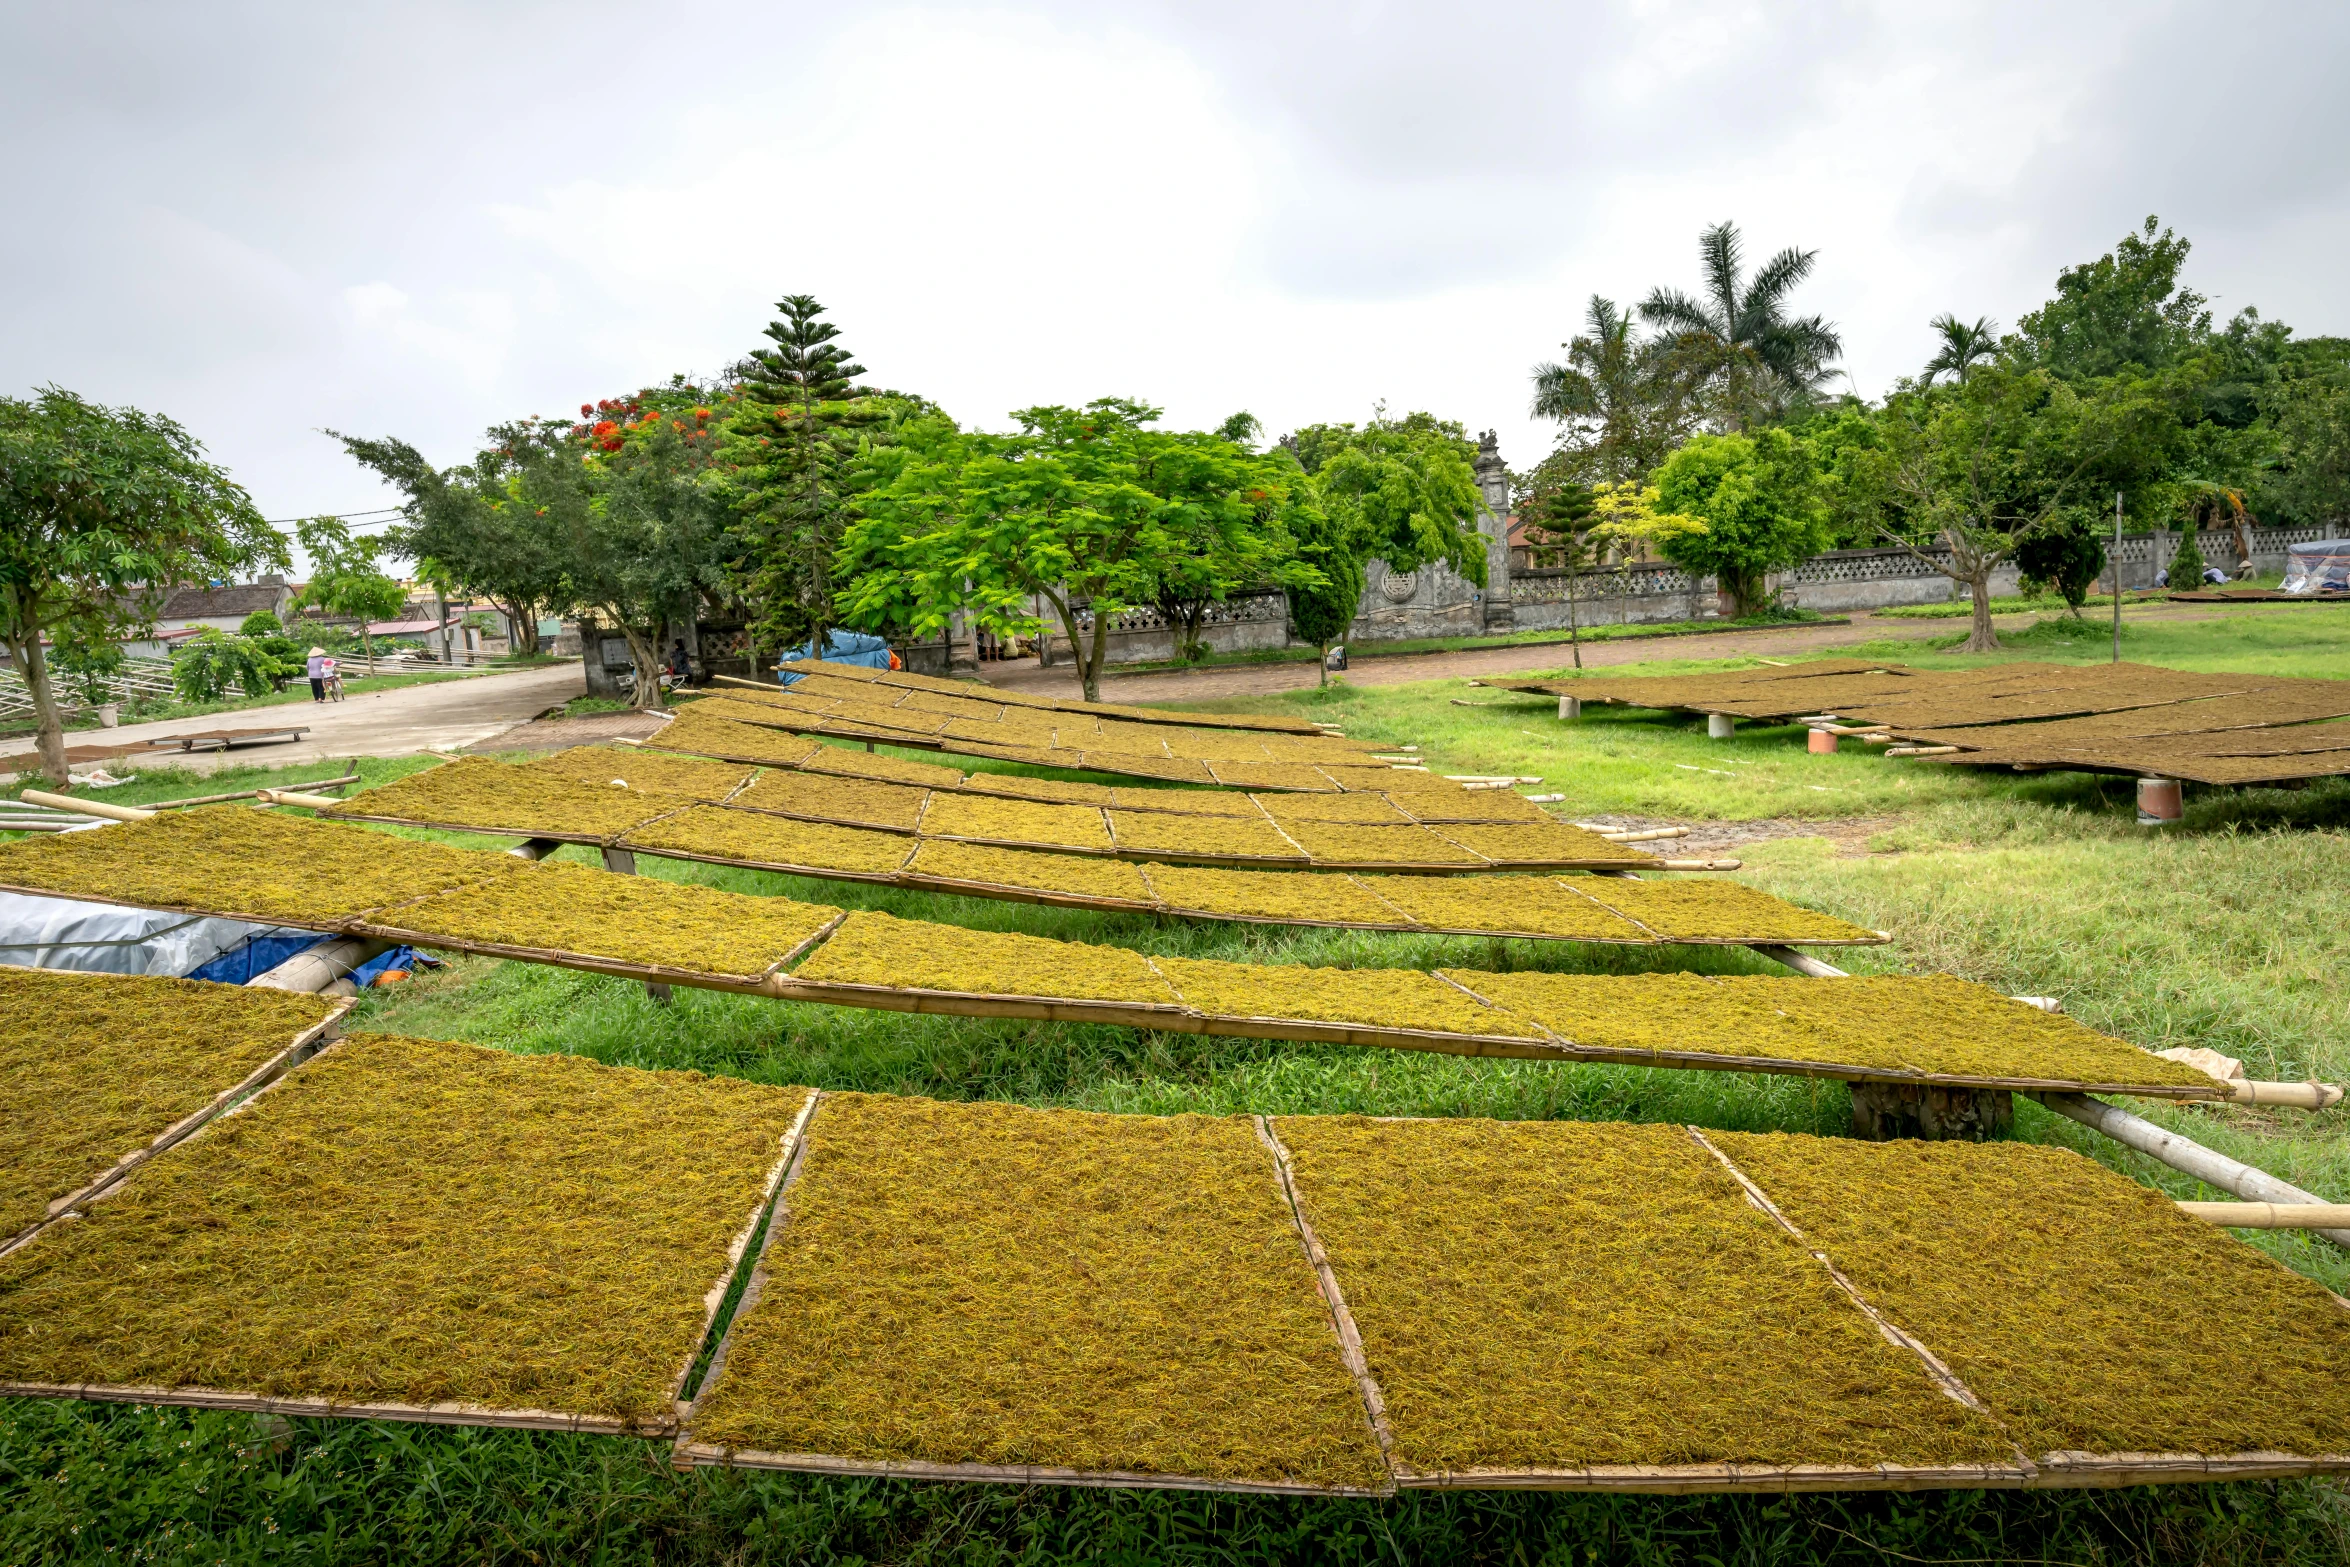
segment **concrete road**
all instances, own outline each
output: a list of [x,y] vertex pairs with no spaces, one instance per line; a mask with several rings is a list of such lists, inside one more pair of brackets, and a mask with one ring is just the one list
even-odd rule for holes
[[340,703],[316,704],[304,701],[206,716],[70,733],[68,745],[131,742],[210,730],[302,726],[308,731],[300,742],[188,754],[169,749],[105,765],[115,774],[145,766],[172,765],[207,771],[228,764],[284,765],[329,758],[382,757],[462,749],[516,726],[583,691],[581,667],[576,661],[517,671],[488,674],[354,695]]

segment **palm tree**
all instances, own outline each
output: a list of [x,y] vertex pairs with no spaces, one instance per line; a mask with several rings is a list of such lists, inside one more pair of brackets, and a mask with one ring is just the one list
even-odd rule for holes
[[1705,279],[1703,299],[1659,287],[1638,307],[1641,318],[1671,335],[1671,353],[1688,375],[1712,391],[1720,423],[1742,432],[1757,416],[1767,418],[1815,398],[1832,373],[1827,366],[1841,351],[1841,337],[1818,315],[1791,319],[1786,313],[1787,295],[1812,272],[1818,252],[1788,248],[1775,255],[1749,278],[1741,279],[1742,240],[1734,223],[1725,222],[1702,231],[1699,250]]
[[1946,312],[1929,323],[1942,340],[1937,352],[1925,367],[1921,382],[1930,386],[1938,374],[1949,373],[1963,384],[1974,364],[1990,359],[1996,352],[1996,323],[1989,317],[1980,317],[1971,325],[1963,323],[1952,313]]
[[1597,477],[1611,482],[1643,475],[1663,457],[1678,433],[1686,393],[1670,381],[1656,343],[1638,338],[1631,314],[1607,298],[1594,294],[1587,304],[1586,331],[1566,343],[1566,362],[1544,362],[1533,367],[1532,415],[1571,426],[1565,441],[1589,453]]

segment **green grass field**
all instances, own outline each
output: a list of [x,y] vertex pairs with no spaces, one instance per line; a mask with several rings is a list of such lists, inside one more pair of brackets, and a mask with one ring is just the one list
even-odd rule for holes
[[[958,1486],[668,1470],[663,1449],[617,1440],[20,1401],[0,1404],[0,1560],[347,1561],[424,1557],[492,1561],[1274,1562],[1443,1559],[1501,1563],[2338,1562],[2350,1558],[2350,1491],[2331,1481],[2035,1494],[1669,1498],[1480,1494],[1337,1502]],[[1449,681],[1212,703],[1338,719],[1353,734],[1420,746],[1442,771],[1540,774],[1568,817],[1618,813],[1712,825],[1770,820],[1781,836],[1736,848],[1756,885],[1895,934],[1896,945],[1851,956],[1855,970],[1946,971],[2064,1000],[2073,1015],[2147,1045],[2207,1044],[2244,1057],[2256,1076],[2350,1078],[2350,780],[2299,790],[2194,791],[2180,828],[2138,829],[2126,783],[2053,773],[2017,778],[1847,752],[1809,757],[1798,728],[1751,728],[1718,743],[1689,721],[1607,708],[1562,725],[1552,704]],[[1846,1090],[1819,1080],[1498,1062],[1051,1024],[852,1012],[682,990],[664,1007],[626,981],[461,958],[437,974],[368,994],[364,1025],[501,1046],[832,1087],[1116,1110],[1574,1117],[1838,1133],[1849,1126]],[[978,901],[642,859],[645,874],[1146,950],[1280,962],[1776,972],[1759,956],[1708,949],[1616,949],[1192,923]],[[2124,656],[2183,667],[2350,675],[2350,610],[2294,609],[2130,626]],[[2329,1197],[2350,1199],[2350,1151],[2341,1112],[2138,1110]],[[2026,1103],[2015,1135],[2067,1144],[2179,1197],[2195,1185]],[[2350,1258],[2322,1243],[2273,1232],[2250,1241],[2339,1291],[2350,1290]],[[126,803],[266,782],[258,770],[142,779],[104,797]],[[2212,1375],[2226,1375],[2227,1324],[2177,1323],[2212,1344]],[[370,783],[430,764],[414,758],[363,764]],[[1976,662],[1902,645],[1895,656],[1934,668]],[[2027,645],[2015,655],[2083,662],[2075,644]]]

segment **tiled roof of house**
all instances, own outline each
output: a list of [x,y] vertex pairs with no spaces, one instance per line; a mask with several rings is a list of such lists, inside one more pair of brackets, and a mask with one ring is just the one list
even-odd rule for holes
[[177,588],[164,602],[158,618],[165,622],[227,617],[242,617],[259,610],[277,611],[289,590],[283,582]]

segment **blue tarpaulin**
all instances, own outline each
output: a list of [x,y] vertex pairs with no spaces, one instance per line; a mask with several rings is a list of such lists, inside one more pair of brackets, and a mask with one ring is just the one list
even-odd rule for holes
[[[872,668],[886,669],[890,667],[890,654],[887,642],[883,637],[835,629],[826,635],[822,661]],[[811,658],[809,643],[783,650],[780,661],[787,663]],[[797,683],[803,675],[786,670],[779,675],[781,684],[788,687]]]

